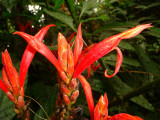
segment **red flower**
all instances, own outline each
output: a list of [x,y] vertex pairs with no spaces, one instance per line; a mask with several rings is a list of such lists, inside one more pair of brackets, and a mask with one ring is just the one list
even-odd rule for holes
[[[29,112],[24,102],[24,84],[26,75],[30,64],[33,58],[36,51],[36,50],[29,45],[28,45],[24,53],[22,58],[20,67],[20,71],[19,76],[16,70],[12,64],[12,62],[8,52],[7,51],[6,49],[4,53],[2,53],[3,70],[2,72],[3,82],[0,78],[0,88],[6,93],[8,97],[15,105],[16,106],[15,111],[17,111],[18,114],[22,112],[22,114],[28,114]],[[48,25],[39,31],[34,37],[40,41],[42,41],[43,38],[48,29],[52,26],[56,26],[54,25]],[[18,107],[18,111],[17,109]]]
[[107,96],[105,93],[104,96],[101,96],[95,108],[94,113],[94,120],[144,120],[140,118],[139,117],[130,115],[125,113],[121,113],[113,116],[111,117],[112,116],[108,116],[108,101]]
[[[141,25],[138,26],[121,33],[117,35],[115,35],[105,39],[99,43],[91,47],[87,53],[83,51],[82,52],[83,44],[81,29],[81,25],[80,23],[78,30],[77,37],[76,35],[75,43],[74,52],[72,52],[70,45],[67,43],[63,35],[59,33],[58,38],[58,43],[59,41],[58,48],[58,61],[56,58],[52,53],[47,47],[46,45],[37,39],[37,38],[22,32],[16,32],[13,34],[18,34],[20,35],[27,41],[30,46],[43,55],[56,67],[63,81],[67,84],[69,84],[70,80],[78,77],[82,85],[85,92],[92,120],[93,120],[94,116],[94,106],[91,89],[89,84],[86,80],[81,74],[81,73],[93,63],[97,60],[113,50],[116,49],[118,54],[117,58],[117,62],[116,66],[115,71],[112,75],[108,75],[105,71],[105,76],[109,78],[114,76],[119,70],[122,63],[123,57],[121,51],[117,46],[121,40],[122,39],[127,39],[135,36],[141,32],[143,30],[147,28],[152,27],[151,24],[147,24]],[[69,104],[69,99],[64,95],[63,97],[65,98],[66,104]],[[97,106],[96,109],[98,109]]]

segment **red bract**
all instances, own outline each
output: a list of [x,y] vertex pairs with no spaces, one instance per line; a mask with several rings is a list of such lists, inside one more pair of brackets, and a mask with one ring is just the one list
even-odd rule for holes
[[110,76],[106,74],[105,73],[106,77],[111,77],[116,74],[119,70],[120,66],[122,62],[123,56],[122,58],[121,52],[119,48],[117,48],[117,46],[121,40],[122,39],[127,39],[135,36],[141,32],[143,30],[147,28],[152,27],[151,24],[143,24],[145,25],[140,25],[128,30],[117,35],[115,35],[105,39],[99,43],[97,44],[86,54],[85,55],[78,65],[77,65],[74,73],[73,78],[75,78],[85,70],[90,64],[94,63],[94,62],[108,53],[113,50],[116,49],[118,53],[117,63],[115,73],[111,76]]
[[103,96],[101,96],[95,108],[94,113],[94,120],[144,120],[140,118],[139,117],[130,115],[125,113],[121,113],[113,116],[112,117],[108,116],[108,100],[106,94]]
[[[27,73],[27,71],[32,60],[35,54],[36,50],[29,45],[27,46],[22,58],[20,68],[20,78],[21,82],[20,83],[20,87],[23,87],[24,85],[25,78]],[[43,28],[34,36],[32,37],[40,41],[42,41],[44,37],[44,36],[48,30],[51,26],[56,26],[52,24],[50,25],[49,25]],[[21,32],[16,32],[13,34],[21,34]]]

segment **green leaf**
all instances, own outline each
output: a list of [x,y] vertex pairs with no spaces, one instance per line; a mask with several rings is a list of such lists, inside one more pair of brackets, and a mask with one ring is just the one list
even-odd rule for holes
[[118,47],[128,50],[135,51],[134,47],[128,42],[124,40],[123,40],[119,43]]
[[132,101],[141,106],[151,111],[154,111],[154,109],[152,105],[148,102],[148,100],[141,95],[138,96],[133,98],[131,98],[131,102]]
[[83,5],[81,13],[79,19],[80,20],[83,14],[88,10],[92,8],[94,8],[98,6],[98,3],[94,1],[85,1],[84,3],[83,1]]
[[[123,56],[123,63],[121,64],[124,64],[137,67],[141,66],[141,64],[135,59],[125,56]],[[109,56],[108,54],[105,58],[106,61],[107,59],[106,63],[108,63],[108,61],[112,61],[116,62],[117,60],[117,54],[110,54]]]
[[90,18],[83,20],[82,20],[79,22],[83,23],[94,20],[99,20],[97,19],[104,20],[109,20],[110,19],[109,16],[105,15],[101,15],[101,16]]
[[75,1],[73,0],[65,0],[68,6],[70,12],[75,22],[78,22],[75,20],[77,20],[75,12]]
[[[123,82],[121,80],[119,77],[115,76],[114,78],[116,79],[111,80],[113,86],[116,91],[123,96],[123,95],[127,94],[132,91],[133,91],[133,88],[132,88]],[[131,101],[143,107],[148,110],[153,111],[154,111],[154,109],[152,105],[148,102],[148,100],[141,95],[131,98]]]
[[1,90],[0,91],[0,119],[3,120],[12,120],[16,114],[15,113],[13,110],[14,106],[12,102],[8,99],[7,95]]
[[149,28],[152,30],[143,32],[145,33],[152,36],[159,38],[160,38],[160,31],[159,33],[160,29],[160,28],[154,27],[153,28]]
[[64,0],[56,0],[55,3],[54,9],[56,10],[61,7],[64,2]]
[[160,68],[159,70],[160,66],[160,65],[155,62],[149,58],[149,57],[145,51],[144,52],[144,48],[143,50],[140,46],[137,45],[134,45],[135,50],[137,55],[139,59],[139,60],[143,66],[143,68],[144,68],[146,72],[155,73],[159,74],[160,72]]
[[[54,112],[55,108],[55,105],[57,97],[58,90],[57,85],[51,86],[53,87],[44,84],[43,82],[37,82],[39,83],[35,83],[32,87],[31,89],[32,89],[35,99],[39,102],[44,109],[45,111],[49,116],[50,118]],[[42,117],[47,119],[46,115],[43,110],[39,107],[38,111],[37,109],[37,114]],[[38,118],[35,114],[34,116],[34,120],[39,120],[39,116]],[[32,107],[31,105],[31,108],[32,109],[35,109],[33,108]]]
[[51,16],[52,17],[59,20],[67,25],[71,28],[72,28],[72,30],[76,32],[77,31],[74,26],[72,17],[66,15],[58,12],[47,11],[49,10],[45,9],[44,8],[44,12]]

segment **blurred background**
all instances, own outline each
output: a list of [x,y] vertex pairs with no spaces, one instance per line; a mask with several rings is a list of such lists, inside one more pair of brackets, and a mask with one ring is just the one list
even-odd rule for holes
[[[91,70],[91,75],[88,80],[92,88],[95,104],[101,95],[107,92],[109,103],[109,115],[112,115],[123,112],[142,117],[145,120],[158,120],[160,117],[160,41],[160,4],[159,0],[20,0],[0,0],[0,51],[2,52],[6,49],[9,51],[13,64],[19,72],[20,63],[23,53],[27,45],[26,41],[18,35],[11,34],[16,31],[22,31],[32,35],[34,35],[43,27],[50,24],[54,24],[57,26],[50,28],[43,41],[52,51],[57,51],[57,36],[60,31],[67,39],[73,32],[77,32],[78,25],[82,22],[82,33],[84,41],[86,47],[94,43],[97,43],[110,36],[124,31],[139,24],[152,23],[153,27],[144,31],[139,35],[131,39],[121,41],[119,47],[122,51],[124,59],[119,73],[114,77],[109,79],[104,77],[105,68],[109,70],[112,73],[116,64],[116,52],[114,51],[108,54],[94,64],[102,66],[95,71]],[[55,103],[57,98],[58,88],[56,69],[48,60],[38,53],[36,53],[28,72],[25,85],[26,89],[25,95],[30,96],[42,105],[49,116],[50,116],[54,113]],[[0,120],[17,120],[16,116],[13,110],[13,104],[8,99],[6,95],[0,89]],[[45,114],[41,108],[33,101],[31,101],[31,109],[35,112],[31,112],[31,120],[40,120],[39,116],[46,118]],[[83,116],[90,118],[89,117],[89,112],[82,87],[80,85],[80,94],[76,104],[83,106]],[[0,77],[1,79],[2,67],[1,55],[0,58],[0,67],[1,65]],[[87,77],[87,72],[82,73]],[[75,36],[74,39],[70,42],[74,42]],[[31,99],[26,97],[25,99]]]

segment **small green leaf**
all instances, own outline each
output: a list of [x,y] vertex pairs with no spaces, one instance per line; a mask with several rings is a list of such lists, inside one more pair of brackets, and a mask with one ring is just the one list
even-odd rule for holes
[[128,50],[135,51],[134,47],[128,42],[124,40],[122,40],[119,44],[118,46],[121,48]]
[[71,28],[72,28],[73,31],[74,29],[75,33],[77,31],[74,26],[72,17],[66,15],[58,12],[47,11],[49,10],[45,9],[44,8],[44,12],[51,16],[52,17],[59,20],[67,25]]
[[61,7],[64,2],[64,0],[56,0],[55,3],[54,9],[56,10]]
[[94,8],[98,6],[98,3],[94,1],[87,1],[83,2],[83,5],[81,13],[79,19],[81,19],[82,15],[89,9]]
[[[139,63],[140,62],[135,59],[125,56],[123,56],[123,59],[122,66],[123,64],[137,67],[140,67],[142,65]],[[112,61],[116,62],[117,60],[117,54],[109,54],[111,55],[107,55],[105,58],[106,61],[107,59],[106,64],[108,64],[108,61]]]
[[[127,94],[132,91],[133,91],[133,88],[132,88],[123,82],[121,80],[119,77],[115,76],[114,78],[116,79],[112,80],[111,81],[113,86],[116,91],[123,96],[123,95]],[[132,101],[137,104],[145,108],[146,109],[151,110],[149,111],[154,111],[154,109],[152,105],[148,102],[148,100],[141,95],[139,96],[138,96],[131,98],[131,102]]]
[[8,99],[7,95],[1,90],[0,91],[0,119],[3,120],[12,120],[16,114],[15,113],[13,110],[14,106],[12,102]]

